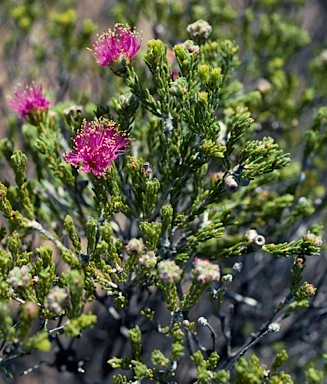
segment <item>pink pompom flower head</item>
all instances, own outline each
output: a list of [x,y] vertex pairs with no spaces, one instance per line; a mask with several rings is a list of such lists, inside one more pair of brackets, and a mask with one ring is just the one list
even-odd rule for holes
[[124,73],[126,68],[130,61],[136,54],[140,48],[142,38],[140,34],[134,31],[132,31],[128,25],[116,24],[113,30],[110,29],[98,37],[97,40],[91,40],[92,48],[93,49],[87,48],[94,57],[100,66],[108,66],[115,72],[120,73]]
[[110,165],[112,161],[116,160],[118,156],[127,152],[128,151],[127,147],[131,140],[123,133],[118,131],[117,125],[114,121],[106,119],[101,119],[97,121],[88,122],[84,120],[80,130],[76,134],[75,138],[73,139],[74,145],[74,150],[63,155],[66,161],[86,173],[92,172],[97,177],[102,177]]
[[37,85],[33,82],[30,86],[21,86],[15,90],[13,97],[8,97],[8,101],[13,110],[18,113],[21,118],[32,118],[41,114],[47,111],[51,103],[42,93],[42,85]]

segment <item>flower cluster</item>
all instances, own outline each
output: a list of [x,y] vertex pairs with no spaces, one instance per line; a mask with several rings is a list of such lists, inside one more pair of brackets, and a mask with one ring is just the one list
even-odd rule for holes
[[321,238],[312,233],[308,233],[305,237],[306,240],[311,244],[317,247],[321,247],[323,242]]
[[31,277],[29,267],[25,265],[21,266],[23,267],[15,267],[9,272],[9,276],[7,280],[7,283],[13,288],[22,288],[26,286],[30,283]]
[[186,40],[185,42],[176,46],[175,45],[176,52],[178,52],[178,48],[182,48],[183,49],[191,54],[193,54],[197,57],[199,57],[200,53],[200,49],[199,45],[195,44],[194,43],[192,40]]
[[141,35],[130,29],[128,25],[116,24],[114,29],[102,34],[96,41],[94,40],[91,41],[92,49],[89,50],[96,60],[97,63],[101,66],[108,66],[113,70],[118,72],[124,70],[129,61],[134,57],[140,48],[141,44]]
[[139,264],[146,268],[146,269],[150,269],[154,267],[157,261],[157,258],[154,252],[150,250],[144,254],[139,258]]
[[206,21],[202,20],[199,20],[187,26],[187,31],[190,35],[192,39],[199,43],[203,42],[203,41],[207,40],[212,31],[212,28],[210,24]]
[[207,259],[203,260],[198,258],[195,258],[194,265],[194,271],[198,281],[204,284],[209,284],[215,281],[219,281],[220,277],[220,270],[218,265],[210,263]]
[[163,260],[165,261],[161,261],[158,265],[158,275],[160,279],[164,282],[171,283],[178,282],[180,279],[183,271],[180,268],[173,260]]
[[205,260],[195,257],[194,261],[193,278],[190,288],[188,293],[184,295],[182,299],[180,304],[180,308],[184,311],[189,310],[197,303],[200,297],[210,284],[215,281],[219,281],[220,277],[220,270],[218,265],[210,263],[206,258]]
[[75,138],[73,139],[75,146],[74,150],[71,152],[63,154],[66,161],[77,167],[82,171],[86,173],[92,172],[97,177],[103,176],[105,172],[113,161],[117,159],[117,157],[127,151],[126,147],[130,141],[128,137],[118,131],[116,123],[112,120],[102,119],[98,121],[88,122],[84,121],[81,128],[77,133]]
[[46,308],[57,315],[60,315],[64,308],[67,304],[68,294],[66,290],[57,286],[55,286],[52,291],[47,295],[45,303],[45,308]]
[[305,283],[304,285],[305,293],[306,293],[308,297],[314,296],[316,293],[317,289],[313,284]]
[[138,239],[136,238],[132,238],[128,243],[125,248],[128,254],[141,254],[144,248],[144,244],[142,238]]
[[25,118],[29,115],[34,113],[47,111],[51,103],[42,93],[42,85],[37,86],[34,82],[29,86],[21,87],[16,89],[14,93],[14,97],[9,97],[8,101],[13,110],[17,112],[21,118]]

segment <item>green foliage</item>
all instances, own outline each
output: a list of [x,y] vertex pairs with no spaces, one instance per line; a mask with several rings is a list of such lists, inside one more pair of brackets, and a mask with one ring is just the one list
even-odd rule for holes
[[[3,56],[21,63],[21,47],[27,47],[26,58],[30,63],[23,80],[48,77],[52,104],[49,109],[32,108],[22,122],[8,117],[8,136],[0,140],[1,166],[7,168],[0,181],[1,239],[0,260],[0,369],[9,376],[10,361],[37,350],[46,355],[54,344],[59,348],[52,366],[61,370],[60,353],[70,355],[62,364],[74,375],[82,373],[78,352],[78,338],[100,330],[109,334],[95,339],[107,339],[106,358],[113,371],[110,377],[115,384],[151,381],[165,384],[183,380],[198,383],[293,383],[291,375],[279,369],[295,371],[285,350],[278,352],[269,369],[260,359],[260,346],[248,360],[243,355],[263,338],[284,326],[283,320],[301,310],[306,311],[318,289],[310,282],[309,257],[321,255],[326,201],[325,174],[327,108],[325,86],[326,53],[323,49],[310,63],[310,80],[290,69],[294,62],[294,55],[310,43],[310,35],[293,21],[304,1],[261,0],[239,11],[225,0],[187,1],[115,1],[110,10],[116,21],[138,26],[142,20],[152,28],[153,34],[145,31],[143,47],[135,57],[116,56],[113,66],[98,69],[85,49],[91,45],[95,49],[96,26],[90,17],[81,19],[76,1],[60,1],[58,7],[31,0],[21,1],[11,0],[0,7],[11,26],[5,34]],[[83,141],[82,127],[91,122],[115,121],[117,131],[112,137],[96,141],[95,160],[86,149],[95,137],[89,136],[75,168],[66,160],[76,141]],[[100,175],[81,171],[84,159],[90,156],[87,164],[92,170],[109,146],[116,157]],[[307,383],[321,383],[324,375],[318,364],[303,368]],[[131,143],[122,149],[114,147],[119,133]],[[274,278],[278,287],[269,297],[260,297],[260,290],[272,288]],[[21,79],[23,69],[12,70],[8,64],[9,78]],[[239,330],[244,326],[253,329],[246,335]],[[67,350],[61,344],[64,337],[70,341]],[[181,377],[183,363],[189,377]],[[115,43],[128,44],[121,35]],[[196,320],[204,327],[197,331]]]
[[83,300],[84,278],[84,274],[76,270],[72,270],[62,275],[63,284],[67,286],[69,294],[70,301],[70,305],[67,309],[67,316],[70,318],[74,318],[79,317],[81,310],[83,307]]
[[70,320],[64,327],[64,334],[68,337],[75,337],[80,335],[83,330],[93,327],[96,323],[97,321],[97,317],[91,313],[86,313],[88,314],[83,314],[76,318]]
[[218,353],[214,352],[209,356],[208,360],[204,360],[201,351],[196,351],[191,358],[194,362],[196,366],[197,370],[197,379],[196,383],[198,384],[211,382],[214,383],[228,383],[230,378],[228,372],[221,370],[217,372],[214,372],[218,362],[219,358]]
[[[290,375],[281,372],[277,374],[272,374],[272,376],[266,366],[260,365],[259,359],[253,354],[248,361],[242,358],[238,362],[235,367],[237,373],[234,381],[236,384],[255,383],[265,383],[274,384],[282,382],[285,383],[292,384],[293,382]],[[276,368],[276,361],[280,359],[280,355],[277,356],[273,367]],[[282,361],[279,362],[282,363]]]
[[45,352],[49,351],[51,347],[51,343],[49,340],[48,335],[46,331],[42,330],[33,336],[28,339],[22,346],[23,350],[27,351],[28,352],[35,349],[38,350]]
[[306,379],[306,384],[318,384],[323,383],[324,377],[324,372],[315,368],[316,367],[312,366],[305,371]]

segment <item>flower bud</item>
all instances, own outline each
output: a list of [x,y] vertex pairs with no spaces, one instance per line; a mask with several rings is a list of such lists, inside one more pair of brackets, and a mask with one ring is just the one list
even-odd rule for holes
[[139,259],[139,264],[143,266],[147,269],[152,269],[156,265],[157,259],[157,258],[154,252],[152,251],[148,251],[148,252],[142,255]]
[[140,239],[132,238],[128,243],[125,248],[128,254],[141,254],[144,247],[144,244],[142,239]]
[[65,307],[67,306],[68,302],[68,294],[66,289],[55,286],[52,290],[47,296],[45,302],[45,308],[46,308],[57,315],[60,315],[64,308]]
[[203,43],[204,41],[208,39],[209,36],[212,31],[212,27],[211,26],[208,22],[201,19],[187,26],[187,31],[190,35],[191,38],[199,44]]
[[322,245],[322,240],[321,238],[317,236],[312,233],[308,233],[305,237],[305,239],[311,243],[313,245],[319,247]]
[[173,260],[164,260],[159,263],[157,269],[158,267],[158,275],[160,279],[164,282],[171,283],[178,282],[180,279],[183,271],[182,270]]
[[141,172],[145,174],[145,176],[149,179],[151,179],[152,173],[153,171],[151,167],[149,162],[145,162],[141,170]]
[[184,48],[190,53],[196,55],[194,56],[199,56],[200,50],[199,46],[194,44],[191,40],[188,40],[184,42]]
[[26,286],[30,283],[31,277],[29,270],[30,270],[28,266],[24,265],[21,267],[15,267],[9,272],[9,276],[7,280],[7,283],[13,288],[22,288]]
[[209,284],[215,281],[219,281],[220,277],[220,270],[218,265],[210,263],[209,260],[204,260],[197,258],[195,258],[194,264],[194,269],[195,277],[196,275],[198,281],[204,284]]
[[304,264],[305,260],[305,259],[301,257],[297,257],[294,262],[294,264],[299,265],[300,265]]
[[306,293],[308,297],[313,296],[314,296],[317,290],[317,288],[312,284],[306,283],[305,286],[305,293]]
[[190,40],[186,40],[183,44],[179,44],[174,46],[174,51],[176,56],[180,61],[189,60],[190,56],[189,54],[193,54],[198,57],[200,52],[200,49],[198,45],[194,44],[194,42]]
[[176,81],[171,82],[170,89],[171,94],[177,97],[181,97],[185,95],[187,93],[188,89],[188,85],[186,79],[183,77],[178,77],[174,80]]

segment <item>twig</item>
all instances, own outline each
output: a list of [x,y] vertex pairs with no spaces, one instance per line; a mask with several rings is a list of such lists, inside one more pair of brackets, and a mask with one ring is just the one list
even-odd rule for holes
[[[26,225],[25,226],[29,228],[33,229],[39,232],[55,244],[56,246],[61,252],[70,251],[67,247],[62,244],[55,236],[43,227],[40,223],[35,220],[28,220]],[[78,260],[78,258],[72,251],[72,256],[76,259]]]

